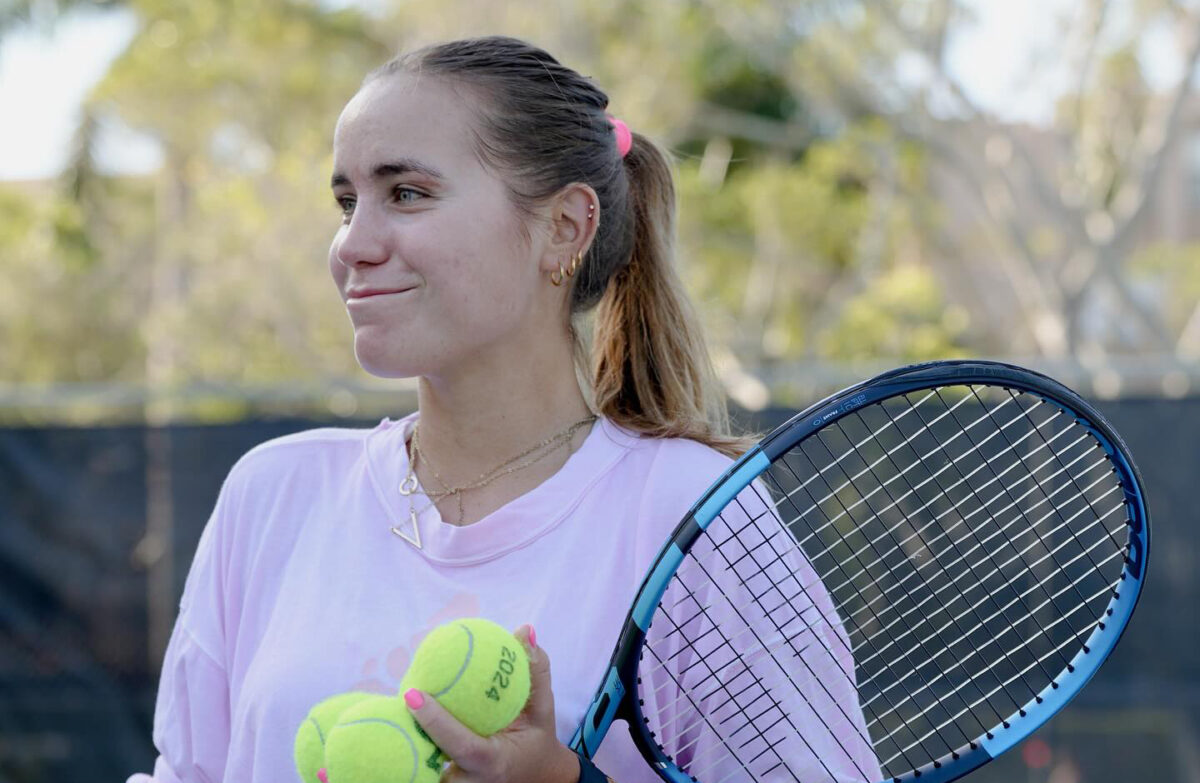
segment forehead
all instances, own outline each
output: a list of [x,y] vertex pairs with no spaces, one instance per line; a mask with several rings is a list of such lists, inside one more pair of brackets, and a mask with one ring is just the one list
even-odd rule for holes
[[364,86],[347,104],[337,122],[334,137],[334,170],[355,182],[366,182],[373,167],[394,159],[411,159],[451,176],[480,168],[472,146],[472,130],[475,120],[467,90],[456,90],[445,80],[404,74],[381,77]]

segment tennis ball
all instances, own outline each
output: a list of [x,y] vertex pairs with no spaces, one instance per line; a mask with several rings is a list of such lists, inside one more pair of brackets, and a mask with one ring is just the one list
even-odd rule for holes
[[359,702],[343,711],[329,733],[325,748],[325,767],[329,783],[438,783],[445,758],[437,747],[419,728],[403,700],[397,697],[377,695]]
[[508,726],[524,708],[530,693],[529,661],[523,644],[505,628],[485,619],[470,618],[450,622],[435,629],[426,636],[414,655],[412,663],[401,684],[401,695],[411,687],[430,694],[462,723],[481,736],[488,736]]
[[343,710],[376,694],[358,692],[347,692],[330,697],[314,705],[297,731],[294,746],[294,756],[296,768],[304,783],[321,783],[318,774],[320,769],[325,766],[325,745],[330,729],[334,726]]

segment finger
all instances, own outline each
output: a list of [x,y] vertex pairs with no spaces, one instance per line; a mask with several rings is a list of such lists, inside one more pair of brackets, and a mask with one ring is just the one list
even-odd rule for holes
[[551,681],[550,661],[545,649],[536,645],[536,635],[531,625],[523,625],[513,634],[526,645],[530,665],[531,687],[530,697],[525,712],[533,723],[540,725],[554,725],[554,705]]
[[415,689],[410,689],[404,693],[405,702],[416,721],[434,743],[441,749],[444,754],[462,766],[474,768],[486,763],[486,757],[490,751],[487,741],[462,724],[433,697]]

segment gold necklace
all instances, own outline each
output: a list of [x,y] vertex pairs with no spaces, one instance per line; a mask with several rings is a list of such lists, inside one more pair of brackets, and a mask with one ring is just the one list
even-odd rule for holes
[[[393,533],[404,538],[420,548],[417,517],[440,500],[452,496],[457,497],[458,513],[458,524],[461,525],[465,516],[463,501],[463,493],[469,490],[481,488],[507,475],[530,466],[545,458],[570,441],[580,429],[594,422],[597,417],[593,415],[579,421],[538,443],[516,456],[506,460],[469,483],[455,487],[449,486],[425,454],[421,453],[419,441],[419,423],[414,425],[407,474],[398,486],[400,494],[409,499],[410,521],[414,532],[415,540],[403,535],[396,527],[392,528]],[[421,490],[430,502],[418,511],[412,497],[420,487],[415,472],[415,466],[418,459],[423,460],[429,467],[434,479],[442,486],[440,491]]]

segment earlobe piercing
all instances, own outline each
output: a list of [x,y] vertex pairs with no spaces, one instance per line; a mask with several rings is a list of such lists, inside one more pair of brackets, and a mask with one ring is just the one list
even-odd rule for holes
[[558,269],[550,273],[550,278],[553,285],[560,287],[564,279],[571,277],[577,272],[582,262],[582,253],[577,253],[574,257],[569,268],[565,268],[561,261],[558,265]]

